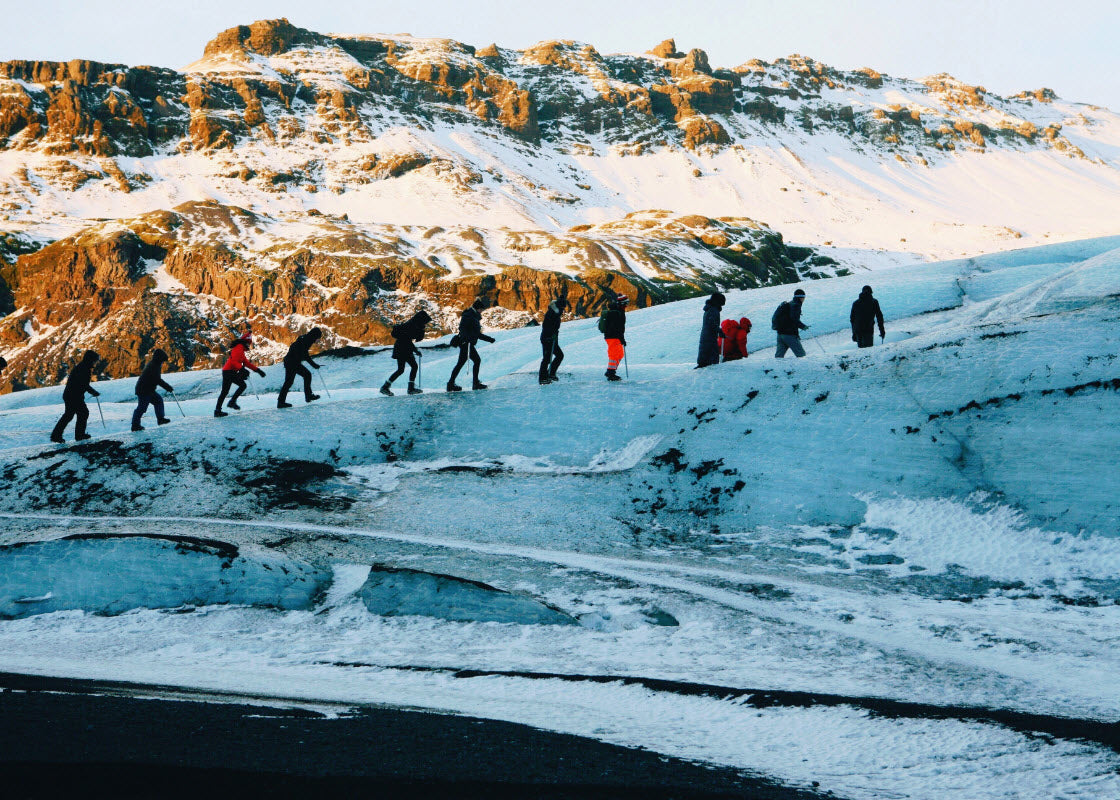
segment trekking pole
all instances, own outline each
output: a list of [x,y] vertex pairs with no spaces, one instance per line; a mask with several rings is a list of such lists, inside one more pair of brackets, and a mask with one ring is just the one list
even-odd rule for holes
[[253,384],[251,379],[251,375],[246,375],[246,381],[250,388],[253,392],[255,397],[259,403],[259,395],[255,388],[255,384]]
[[317,370],[315,371],[319,374],[321,383],[325,392],[326,392],[328,399],[332,398],[331,397],[329,390],[326,385],[321,373]]
[[182,408],[173,390],[170,393],[175,401],[182,415],[185,419],[185,413]]
[[99,416],[100,416],[103,427],[107,429],[102,410],[100,404],[98,395],[94,397],[99,411]]
[[628,354],[626,349],[624,349],[624,357],[623,361],[624,361],[625,374],[627,378],[629,378],[628,365],[628,361],[627,356]]
[[418,363],[417,388],[422,389],[422,366],[423,358],[422,354],[418,350],[417,355],[418,359]]
[[823,345],[821,345],[818,339],[814,338],[814,342],[818,344],[818,346],[823,354],[827,356],[827,352],[824,350]]

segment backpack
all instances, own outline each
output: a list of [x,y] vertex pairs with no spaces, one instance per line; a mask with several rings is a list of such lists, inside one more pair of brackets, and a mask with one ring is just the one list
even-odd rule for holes
[[395,339],[403,338],[406,334],[406,329],[405,323],[400,323],[391,328],[391,336]]
[[598,329],[600,333],[606,333],[607,327],[607,316],[610,310],[609,304],[602,309],[598,322]]
[[778,331],[781,322],[788,318],[788,301],[784,301],[776,309],[772,317],[772,330]]

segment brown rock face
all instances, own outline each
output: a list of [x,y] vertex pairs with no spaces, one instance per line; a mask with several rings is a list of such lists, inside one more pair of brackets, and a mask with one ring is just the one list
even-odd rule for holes
[[205,46],[204,55],[212,55],[226,53],[254,53],[267,56],[287,52],[294,44],[309,45],[319,44],[323,38],[307,30],[295,27],[286,19],[256,21],[249,25],[243,25],[228,29],[220,33]]
[[676,51],[676,47],[675,40],[671,38],[663,41],[649,51],[650,54],[660,58],[671,59],[680,58],[684,55]]

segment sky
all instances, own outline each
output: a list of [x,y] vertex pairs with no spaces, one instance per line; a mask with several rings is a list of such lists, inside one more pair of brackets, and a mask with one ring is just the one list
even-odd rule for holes
[[916,78],[944,72],[1002,95],[1047,86],[1064,98],[1120,109],[1120,50],[1115,41],[1120,25],[1120,4],[1112,0],[941,0],[921,3],[908,0],[695,0],[689,3],[658,0],[565,0],[541,5],[527,0],[428,0],[422,5],[404,2],[309,3],[304,0],[99,0],[0,0],[0,59],[68,60],[75,58],[180,68],[201,56],[204,45],[220,30],[259,19],[286,17],[295,25],[324,33],[410,33],[417,36],[451,38],[481,47],[492,42],[517,49],[548,39],[575,39],[593,44],[600,52],[643,52],[665,38],[675,37],[679,49],[706,49],[713,67],[731,67],[753,58],[769,60],[796,52],[844,69],[868,66],[893,76]]

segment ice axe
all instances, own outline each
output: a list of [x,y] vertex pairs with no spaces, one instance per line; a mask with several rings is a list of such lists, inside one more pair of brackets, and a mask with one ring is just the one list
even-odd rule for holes
[[182,408],[180,403],[174,391],[169,391],[172,396],[183,417],[185,418],[185,413]]

